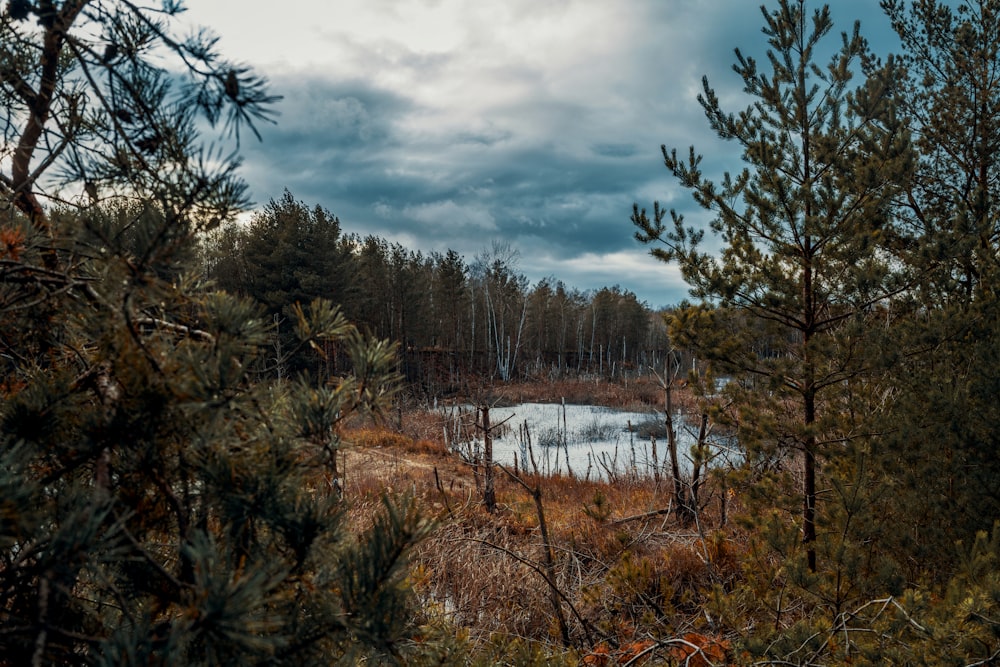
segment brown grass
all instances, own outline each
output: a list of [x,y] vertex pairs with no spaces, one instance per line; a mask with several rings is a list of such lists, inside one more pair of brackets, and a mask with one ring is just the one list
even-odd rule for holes
[[640,378],[627,380],[599,378],[574,378],[542,383],[538,382],[511,383],[493,385],[491,393],[504,401],[512,403],[533,402],[547,403],[565,401],[572,404],[585,404],[602,405],[627,409],[638,409],[642,407],[663,405],[663,392],[652,376],[645,376]]
[[[445,449],[442,416],[429,411],[407,411],[388,424],[357,423],[344,431],[344,489],[356,525],[365,525],[384,493],[416,496],[427,515],[437,518],[438,527],[413,556],[416,584],[429,615],[457,627],[478,646],[494,645],[499,636],[560,644],[560,635],[543,564],[542,538],[535,502],[526,489],[498,470],[496,477],[497,511],[489,515],[481,504],[482,474]],[[671,488],[666,481],[633,476],[613,484],[564,476],[541,477],[521,474],[528,488],[539,488],[555,557],[555,583],[577,657],[594,655],[612,665],[636,653],[635,647],[647,636],[675,636],[704,627],[703,609],[716,585],[728,586],[739,576],[745,541],[733,526],[720,526],[719,498],[726,489],[711,476],[701,494],[710,504],[700,513],[698,525],[681,525],[671,506]],[[619,387],[602,401],[647,401],[650,386]],[[583,380],[548,388],[574,400],[593,401]],[[541,389],[507,387],[512,401],[539,400]]]

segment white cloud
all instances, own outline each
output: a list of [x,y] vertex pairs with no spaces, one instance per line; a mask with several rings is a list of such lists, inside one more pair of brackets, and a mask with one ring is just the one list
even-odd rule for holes
[[496,221],[490,212],[482,207],[458,204],[451,200],[444,200],[435,202],[405,207],[402,214],[424,224],[432,226],[432,233],[439,235],[445,231],[472,230],[492,231],[497,229]]
[[678,303],[687,296],[688,288],[676,266],[666,264],[650,256],[645,249],[640,248],[634,251],[600,252],[589,252],[569,258],[558,258],[543,252],[522,254],[522,268],[533,281],[552,274],[566,284],[584,290],[618,285],[635,293],[639,299],[654,308]]

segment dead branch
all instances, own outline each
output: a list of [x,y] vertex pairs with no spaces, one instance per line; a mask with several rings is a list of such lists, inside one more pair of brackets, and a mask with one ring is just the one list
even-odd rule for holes
[[663,515],[669,515],[672,511],[672,500],[666,509],[664,508],[622,518],[611,521],[611,525],[620,525],[631,522],[655,517]]

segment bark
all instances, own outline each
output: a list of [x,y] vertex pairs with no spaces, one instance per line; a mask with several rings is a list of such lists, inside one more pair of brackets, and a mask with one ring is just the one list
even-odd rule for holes
[[489,414],[489,407],[485,405],[480,408],[482,415],[482,426],[484,433],[484,481],[483,502],[488,512],[493,513],[496,507],[494,465],[493,464],[493,448],[490,419]]
[[696,459],[693,464],[691,492],[691,503],[693,508],[697,510],[699,507],[698,499],[700,488],[702,482],[701,475],[702,469],[707,467],[706,463],[708,450],[707,437],[708,414],[703,413],[701,417],[696,448],[697,454]]
[[668,355],[666,374],[664,381],[665,402],[664,406],[668,449],[673,480],[674,502],[683,525],[689,525],[691,518],[691,510],[688,503],[680,468],[676,428],[673,419],[673,406],[672,395],[674,370],[669,366],[673,365]]
[[806,426],[810,430],[805,440],[804,451],[804,478],[803,485],[804,489],[803,520],[803,543],[806,547],[808,566],[811,572],[815,572],[817,568],[817,561],[815,545],[816,535],[815,515],[816,511],[816,437],[810,432],[815,421],[815,396],[813,392],[808,392],[805,397],[805,416]]
[[[39,201],[34,187],[38,170],[32,171],[32,161],[49,119],[59,82],[59,62],[67,32],[89,0],[76,0],[66,3],[46,27],[38,60],[39,74],[37,89],[33,89],[28,82],[21,79],[13,81],[16,73],[9,71],[0,72],[1,76],[14,87],[17,95],[28,109],[28,118],[12,156],[9,186],[12,192],[14,205],[26,215],[34,226],[50,236],[52,232],[46,215]],[[46,268],[52,270],[59,266],[54,249],[50,248],[43,253],[43,260]],[[58,152],[63,147],[57,146],[54,150]]]

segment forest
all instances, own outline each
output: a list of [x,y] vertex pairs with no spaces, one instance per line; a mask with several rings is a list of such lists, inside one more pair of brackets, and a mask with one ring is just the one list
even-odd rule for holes
[[[615,286],[584,293],[550,276],[532,285],[518,270],[518,253],[507,243],[496,241],[486,247],[469,263],[454,250],[424,255],[378,237],[342,233],[339,218],[318,206],[309,207],[286,190],[280,200],[271,200],[242,227],[228,226],[215,231],[204,240],[201,254],[204,274],[219,289],[256,300],[276,325],[276,342],[290,333],[290,306],[320,298],[333,298],[351,323],[376,337],[392,340],[400,344],[401,371],[412,388],[430,396],[445,396],[460,389],[464,378],[475,376],[503,381],[594,372],[614,376],[632,370],[661,365],[668,346],[663,320],[631,292]],[[285,373],[294,372],[295,360],[288,359]]]
[[[552,277],[532,284],[518,271],[516,249],[500,239],[469,260],[451,250],[426,255],[378,237],[345,233],[337,216],[288,192],[251,212],[237,147],[274,118],[276,95],[262,75],[225,57],[209,33],[179,34],[180,1],[149,6],[126,0],[9,0],[0,14],[0,90],[4,120],[0,160],[0,603],[0,665],[991,665],[1000,662],[1000,219],[1000,0],[880,0],[902,52],[879,53],[855,25],[834,26],[828,6],[804,0],[777,0],[761,7],[763,61],[734,52],[745,99],[715,91],[707,77],[697,98],[709,127],[742,162],[738,172],[708,175],[697,147],[661,147],[666,181],[692,197],[709,222],[696,224],[658,201],[623,208],[620,230],[684,276],[691,299],[658,313],[620,286],[582,292]],[[568,404],[650,415],[620,434],[622,454],[572,472],[539,462],[570,456]],[[528,404],[550,404],[562,412],[562,425],[546,433],[513,418]],[[500,444],[513,440],[517,459],[501,458]]]

